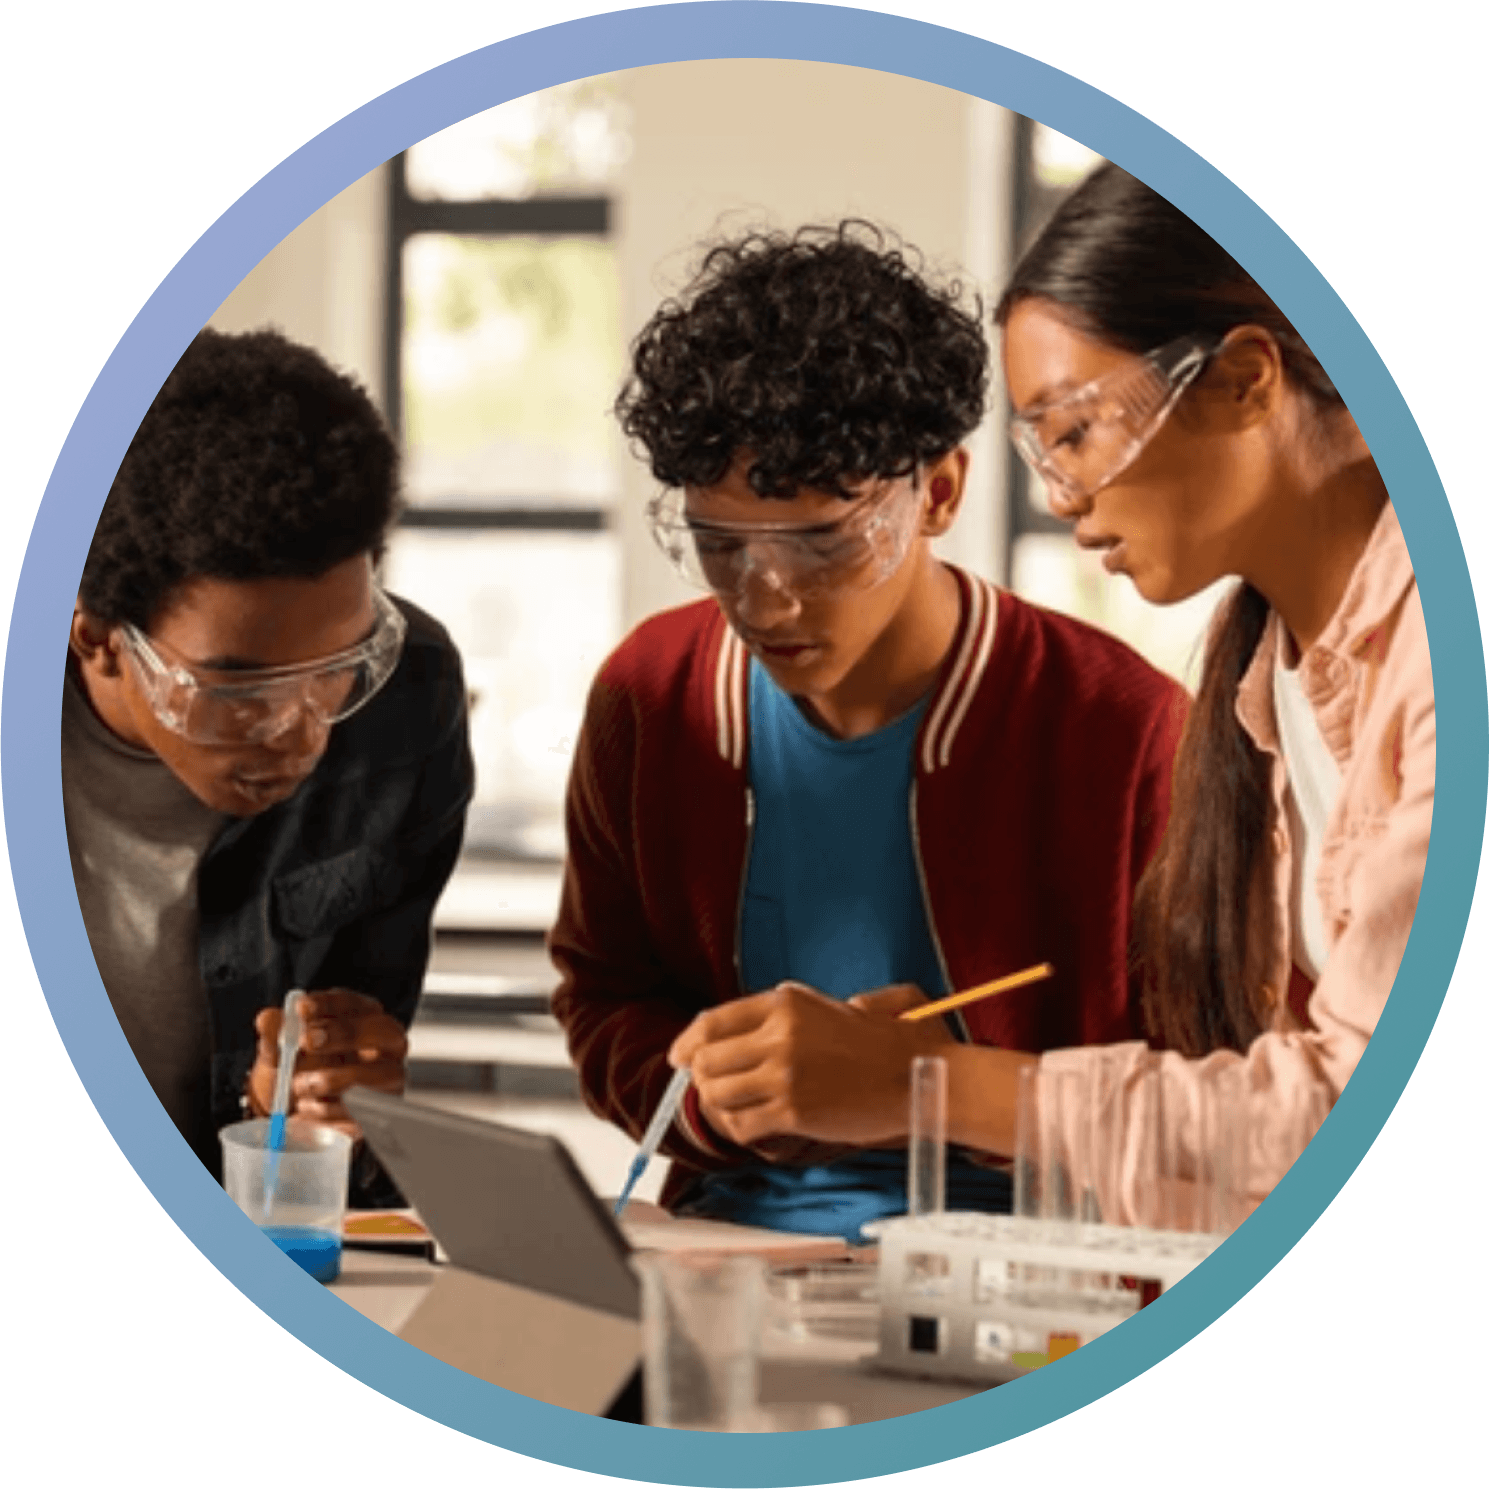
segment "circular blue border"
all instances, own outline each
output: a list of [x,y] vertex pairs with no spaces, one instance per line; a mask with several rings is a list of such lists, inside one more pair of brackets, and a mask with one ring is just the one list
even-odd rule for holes
[[[616,12],[545,28],[457,58],[382,95],[318,135],[249,190],[192,247],[146,303],[103,368],[67,437],[40,506],[18,583],[0,710],[0,777],[17,899],[38,975],[75,1068],[122,1151],[174,1221],[245,1295],[330,1362],[407,1406],[471,1436],[550,1462],[639,1480],[709,1486],[811,1484],[874,1476],[950,1459],[1017,1436],[1073,1411],[1130,1380],[1191,1338],[1251,1288],[1289,1250],[1342,1186],[1386,1120],[1418,1059],[1442,1002],[1464,934],[1483,838],[1489,746],[1483,649],[1465,557],[1444,491],[1407,406],[1363,331],[1306,257],[1254,203],[1185,146],[1137,113],[1068,75],[979,38],[901,16],[776,0],[710,0]],[[722,1455],[715,1439],[599,1421],[502,1391],[442,1364],[367,1321],[274,1255],[191,1155],[151,1092],[108,1004],[78,911],[63,825],[58,745],[62,656],[32,638],[65,636],[87,545],[118,462],[155,392],[193,335],[250,269],[303,219],[372,168],[417,140],[508,99],[580,77],[652,64],[717,58],[765,58],[828,62],[900,74],[984,98],[1044,122],[1136,172],[1218,238],[1267,289],[1324,361],[1365,435],[1392,494],[1418,576],[1434,660],[1438,716],[1438,785],[1454,810],[1436,814],[1421,903],[1395,988],[1360,1067],[1319,1135],[1268,1201],[1209,1262],[1146,1311],[1050,1370],[934,1411],[820,1435],[735,1437]]]

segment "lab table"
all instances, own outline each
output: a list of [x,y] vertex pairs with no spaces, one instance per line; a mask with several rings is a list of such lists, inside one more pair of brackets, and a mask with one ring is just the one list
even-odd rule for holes
[[[980,1387],[942,1381],[919,1380],[877,1373],[861,1357],[862,1346],[777,1341],[763,1346],[760,1373],[761,1403],[836,1402],[847,1409],[852,1423],[866,1423],[924,1410],[975,1395]],[[328,1289],[371,1321],[395,1334],[410,1317],[437,1275],[438,1267],[422,1257],[350,1248],[343,1251],[341,1277]]]

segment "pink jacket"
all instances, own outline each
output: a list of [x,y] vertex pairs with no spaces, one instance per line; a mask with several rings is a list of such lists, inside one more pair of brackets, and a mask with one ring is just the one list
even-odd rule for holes
[[[1327,826],[1316,884],[1329,938],[1328,960],[1308,1000],[1306,1026],[1289,1007],[1291,850],[1284,801],[1286,780],[1273,704],[1273,673],[1283,628],[1274,612],[1238,690],[1236,715],[1255,743],[1273,761],[1269,867],[1272,904],[1256,906],[1251,946],[1272,1011],[1272,1025],[1242,1056],[1223,1050],[1194,1061],[1138,1043],[1051,1052],[1042,1058],[1044,1072],[1076,1072],[1119,1098],[1118,1121],[1087,1111],[1083,1129],[1106,1131],[1121,1148],[1103,1168],[1112,1181],[1120,1171],[1120,1194],[1104,1193],[1102,1207],[1109,1220],[1139,1220],[1136,1186],[1161,1137],[1186,1171],[1193,1172],[1200,1136],[1194,1114],[1200,1085],[1239,1072],[1250,1129],[1248,1191],[1254,1201],[1271,1191],[1326,1116],[1361,1057],[1393,985],[1414,919],[1430,837],[1435,781],[1435,706],[1427,635],[1415,578],[1395,511],[1387,503],[1330,623],[1299,663],[1300,683],[1342,774],[1340,791]],[[1161,1073],[1163,1116],[1156,1114],[1154,1071]]]

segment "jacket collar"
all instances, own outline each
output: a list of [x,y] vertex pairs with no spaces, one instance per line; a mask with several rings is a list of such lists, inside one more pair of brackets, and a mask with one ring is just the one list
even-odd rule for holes
[[[996,630],[997,592],[992,584],[953,565],[947,565],[958,583],[961,601],[959,620],[943,671],[929,702],[917,745],[919,773],[928,774],[949,764],[952,748],[987,667]],[[717,610],[714,631],[712,706],[715,742],[719,757],[735,769],[743,769],[747,736],[746,687],[748,651]]]
[[997,627],[997,592],[990,583],[949,564],[961,592],[961,613],[946,665],[929,705],[918,743],[919,773],[928,774],[948,764],[955,739],[985,673]]
[[[1337,608],[1299,664],[1299,681],[1333,753],[1347,756],[1351,702],[1360,670],[1378,662],[1389,638],[1389,622],[1415,580],[1407,548],[1392,503],[1386,502]],[[1280,617],[1272,610],[1251,662],[1238,685],[1236,716],[1258,747],[1276,755],[1280,749],[1273,699],[1273,679],[1285,634]]]

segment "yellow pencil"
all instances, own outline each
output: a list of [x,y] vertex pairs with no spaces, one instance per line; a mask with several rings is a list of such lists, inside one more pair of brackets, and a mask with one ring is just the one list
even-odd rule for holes
[[983,999],[1052,976],[1054,969],[1050,963],[1044,963],[909,1010],[898,1016],[905,1021],[916,1021],[932,1017]]

